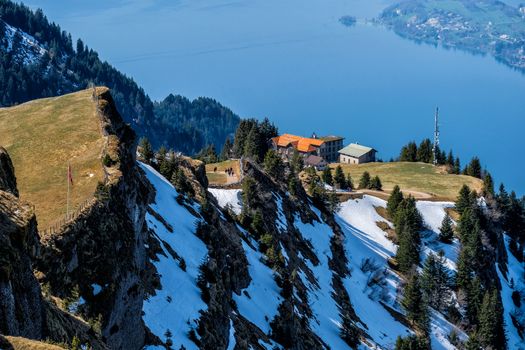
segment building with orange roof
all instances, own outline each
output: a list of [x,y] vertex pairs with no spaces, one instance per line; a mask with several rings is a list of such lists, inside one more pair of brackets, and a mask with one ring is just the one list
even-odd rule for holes
[[327,162],[336,162],[338,159],[338,152],[342,147],[344,137],[330,136],[318,138],[314,133],[311,138],[308,138],[290,134],[284,134],[271,139],[271,146],[279,153],[285,158],[289,159],[293,155],[294,151],[297,151],[305,157],[312,155],[318,156],[322,158]]

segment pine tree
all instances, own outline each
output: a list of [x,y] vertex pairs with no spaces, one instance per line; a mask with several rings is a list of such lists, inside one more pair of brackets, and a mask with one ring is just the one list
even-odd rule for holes
[[232,149],[233,156],[237,158],[241,158],[244,154],[245,149],[245,145],[248,135],[253,128],[257,124],[256,120],[252,119],[242,119],[238,127],[235,134],[234,141]]
[[455,204],[455,208],[457,212],[461,215],[463,211],[470,207],[471,207],[471,196],[470,198],[471,191],[469,187],[465,184],[464,184],[460,190]]
[[142,137],[139,142],[139,152],[142,159],[145,163],[150,164],[154,156],[154,154],[152,146],[150,142],[146,137]]
[[333,183],[333,179],[330,167],[326,167],[323,171],[321,177],[322,181],[328,185],[332,186],[334,182]]
[[480,342],[485,348],[496,349],[505,349],[505,343],[506,343],[504,331],[503,310],[497,290],[493,289],[494,290],[485,292],[479,313],[479,326],[478,333]]
[[448,166],[452,169],[454,166],[454,158],[452,150],[450,150],[447,157],[446,162]]
[[347,176],[347,180],[346,180],[348,188],[349,191],[350,189],[350,191],[354,189],[354,184],[350,173],[348,173]]
[[371,180],[369,185],[369,189],[377,190],[378,191],[382,191],[382,184],[380,179],[379,176],[375,175]]
[[260,158],[260,142],[261,136],[259,132],[258,128],[255,123],[252,128],[248,134],[245,141],[243,155],[250,158],[256,162],[259,162]]
[[480,310],[483,300],[483,291],[480,278],[476,276],[471,279],[470,283],[465,290],[467,299],[466,314],[467,318],[470,323],[474,325],[478,324],[478,320]]
[[359,189],[365,189],[369,188],[371,179],[370,175],[366,170],[362,175],[359,181]]
[[424,262],[423,271],[421,277],[421,286],[425,299],[430,306],[440,311],[444,309],[450,296],[450,291],[449,287],[450,283],[450,277],[446,267],[444,258],[442,254],[436,256],[431,253]]
[[403,298],[401,304],[405,310],[407,315],[407,319],[420,328],[424,333],[428,332],[429,323],[429,315],[427,305],[423,297],[420,284],[419,277],[415,271],[410,278],[406,286],[405,286]]
[[432,144],[429,138],[423,140],[420,144],[419,148],[417,150],[417,161],[421,162],[430,163],[432,159]]
[[391,193],[387,203],[387,212],[390,218],[394,218],[396,212],[399,205],[403,200],[403,194],[398,185],[395,185]]
[[396,258],[398,265],[400,271],[406,273],[410,271],[412,267],[419,264],[420,243],[421,242],[419,233],[422,227],[422,219],[417,209],[414,197],[408,196],[410,197],[404,199],[398,206],[394,219],[394,225],[396,234],[399,242],[399,246],[396,254]]
[[401,150],[399,160],[402,161],[409,162],[413,162],[417,161],[417,146],[415,142],[411,142],[404,146]]
[[456,157],[453,168],[453,173],[459,175],[461,170],[461,165],[459,157]]
[[233,146],[229,137],[227,137],[225,142],[222,148],[220,156],[220,160],[223,161],[229,160],[231,156],[232,152],[232,148]]
[[474,331],[475,332],[470,333],[469,336],[469,337],[465,345],[465,350],[482,350],[481,342],[480,342],[479,338],[478,333]]
[[452,220],[448,214],[446,214],[442,222],[440,229],[439,236],[439,240],[445,243],[451,243],[453,236],[454,233],[452,225]]
[[266,154],[263,162],[265,171],[271,176],[277,179],[282,179],[284,175],[284,165],[282,160],[275,150],[269,149]]
[[336,168],[334,177],[334,181],[337,186],[341,189],[345,189],[348,187],[347,184],[345,176],[341,166],[339,164]]
[[482,178],[482,170],[479,158],[477,157],[473,157],[467,168],[466,174],[477,178]]
[[495,192],[494,191],[494,184],[493,179],[491,175],[488,171],[484,171],[483,184],[483,192],[482,192],[484,196],[494,197]]

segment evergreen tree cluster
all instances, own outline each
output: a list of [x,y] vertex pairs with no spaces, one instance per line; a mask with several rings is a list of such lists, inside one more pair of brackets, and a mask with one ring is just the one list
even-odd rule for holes
[[378,175],[371,177],[370,173],[368,171],[364,171],[359,181],[359,189],[370,189],[380,191],[382,191],[382,183]]
[[[164,145],[188,154],[193,154],[206,145],[212,144],[219,148],[227,136],[232,134],[240,120],[238,116],[212,99],[200,98],[190,102],[185,97],[169,95],[163,102],[154,103],[136,83],[133,79],[121,73],[108,63],[100,60],[98,53],[86,46],[80,39],[74,44],[70,35],[54,23],[50,23],[41,10],[32,11],[26,6],[6,0],[0,2],[0,92],[0,106],[11,106],[35,99],[54,96],[86,88],[90,83],[100,86],[108,86],[112,91],[112,96],[120,113],[126,122],[130,123],[139,136],[147,136],[155,148]],[[12,46],[8,47],[6,35],[6,23],[32,36],[46,49],[46,53],[34,64],[26,64],[20,59],[21,41],[21,33],[15,34]]]
[[219,161],[219,157],[218,156],[214,145],[213,144],[205,147],[198,152],[194,157],[195,158],[202,161],[206,164],[210,164],[215,163]]
[[478,205],[476,193],[470,190],[467,186],[463,186],[459,193],[456,203],[456,209],[460,215],[457,227],[457,231],[461,242],[461,247],[457,263],[456,286],[464,296],[466,304],[466,316],[471,332],[468,346],[481,346],[482,348],[505,349],[506,342],[503,317],[503,310],[500,297],[495,283],[484,275],[483,271],[488,270],[491,263],[487,258],[488,255],[483,244],[483,227],[485,219],[481,210]]
[[255,119],[245,119],[241,121],[235,133],[234,141],[231,150],[231,154],[236,158],[247,157],[257,162],[261,162],[269,149],[269,145],[270,139],[278,135],[278,128],[266,118],[261,123]]
[[[399,161],[410,162],[416,162],[433,163],[433,144],[430,139],[426,138],[418,145],[413,141],[402,147],[400,153],[399,157]],[[451,150],[448,157],[444,151],[440,150],[438,145],[437,154],[437,164],[442,165],[448,164],[453,166],[455,161]]]
[[420,234],[423,224],[422,217],[417,209],[415,200],[411,195],[405,199],[398,186],[393,191],[387,203],[387,211],[389,215],[393,220],[395,230],[399,246],[396,255],[396,260],[400,271],[404,273],[409,273],[413,268],[419,264],[420,245],[421,243]]

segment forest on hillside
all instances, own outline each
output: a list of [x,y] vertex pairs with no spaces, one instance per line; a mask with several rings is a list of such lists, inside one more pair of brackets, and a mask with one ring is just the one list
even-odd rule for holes
[[156,147],[162,145],[189,154],[194,154],[206,145],[212,144],[219,149],[227,137],[232,134],[241,119],[230,110],[212,99],[202,98],[192,101],[180,96],[171,95],[162,102],[154,103],[142,88],[131,78],[120,72],[107,62],[101,60],[97,52],[85,45],[80,38],[74,45],[71,35],[62,30],[57,24],[49,22],[42,10],[31,11],[28,7],[6,0],[1,0],[0,5],[0,92],[0,106],[10,106],[22,103],[33,99],[54,96],[86,88],[89,84],[102,85],[109,87],[119,110],[126,122],[130,123],[139,136],[147,136]]

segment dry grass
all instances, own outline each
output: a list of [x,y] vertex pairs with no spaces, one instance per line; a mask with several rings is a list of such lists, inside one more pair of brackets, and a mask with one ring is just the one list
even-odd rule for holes
[[[473,189],[480,191],[482,187],[482,181],[469,176],[448,174],[442,167],[435,167],[429,164],[423,163],[397,162],[390,163],[371,163],[356,165],[340,164],[344,170],[345,174],[350,173],[355,185],[357,186],[360,178],[364,171],[368,171],[373,176],[378,175],[382,181],[384,193],[383,197],[387,198],[389,192],[397,183],[405,193],[410,193],[419,199],[438,200],[455,200],[462,185],[466,184]],[[334,169],[338,164],[331,164]]]
[[105,143],[100,131],[100,124],[92,97],[92,89],[59,97],[37,100],[13,107],[0,109],[0,144],[6,148],[12,158],[15,168],[21,198],[35,205],[40,228],[45,228],[65,215],[67,191],[67,163],[71,163],[73,173],[74,185],[71,192],[71,208],[74,209],[86,200],[92,197],[98,181],[103,179],[103,171],[101,163],[101,154]]
[[64,348],[59,346],[43,342],[36,341],[24,338],[19,337],[5,336],[5,337],[15,350],[64,350]]
[[[206,173],[210,186],[217,185],[224,185],[235,182],[239,181],[240,169],[240,164],[239,160],[230,160],[218,163],[206,164]],[[230,177],[224,172],[227,168],[232,168],[234,172],[234,176]]]

